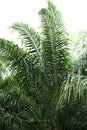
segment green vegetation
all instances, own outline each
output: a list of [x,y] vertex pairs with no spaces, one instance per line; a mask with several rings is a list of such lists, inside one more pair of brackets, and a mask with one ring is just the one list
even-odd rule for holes
[[[69,45],[71,45],[71,42],[64,26],[61,14],[53,3],[48,0],[47,3],[49,7],[41,9],[39,13],[41,20],[41,32],[39,33],[37,32],[27,24],[21,23],[16,23],[11,26],[11,29],[18,32],[21,40],[21,48],[13,42],[4,39],[0,39],[0,130],[87,130],[87,52],[86,45],[81,47],[80,49],[84,49],[78,58],[74,60],[71,56],[70,53]],[[81,33],[82,38],[81,36],[77,41],[76,47],[78,47],[79,43],[83,42],[85,37],[85,44],[86,42],[86,33]]]

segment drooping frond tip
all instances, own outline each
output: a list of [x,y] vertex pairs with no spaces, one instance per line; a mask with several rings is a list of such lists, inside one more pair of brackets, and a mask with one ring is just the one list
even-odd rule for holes
[[51,1],[52,0],[46,0],[47,3]]
[[50,4],[54,5],[52,0],[45,0],[49,7]]

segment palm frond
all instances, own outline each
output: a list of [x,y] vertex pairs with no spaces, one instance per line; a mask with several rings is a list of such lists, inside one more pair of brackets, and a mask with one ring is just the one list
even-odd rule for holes
[[67,46],[69,43],[68,35],[65,30],[64,24],[62,20],[62,17],[60,13],[54,5],[49,0],[48,3],[48,8],[46,9],[41,9],[40,13],[41,17],[42,25],[42,59],[45,72],[48,78],[52,85],[55,84],[56,87],[58,83],[59,85],[61,81],[63,81],[65,76],[67,76],[67,72],[68,66],[67,61],[68,63],[68,57],[69,55]]
[[[40,39],[40,35],[33,29],[28,26],[28,24],[20,23],[16,23],[12,25],[11,28],[19,33],[21,39],[22,39],[24,46],[25,48],[26,46],[27,51],[30,56],[32,56],[32,59],[34,59],[34,62],[36,62],[38,59],[38,63],[41,63],[41,47],[40,43],[41,45]],[[33,63],[35,64],[37,63],[35,63]]]
[[[5,130],[13,129],[15,130],[16,129],[20,130],[18,129],[21,128],[19,129],[24,129],[26,130],[28,126],[28,128],[34,127],[32,125],[32,120],[35,121],[35,120],[37,117],[37,116],[30,107],[31,107],[27,101],[28,104],[24,104],[26,103],[22,101],[20,97],[22,95],[15,93],[1,93],[0,91],[0,125],[1,123],[0,128],[3,123],[6,128],[7,125],[7,129]],[[15,127],[15,129],[13,128]]]
[[15,45],[11,42],[7,41],[3,39],[1,40],[0,41],[0,49],[1,57],[5,59],[7,62],[8,60],[8,64],[10,67],[12,72],[10,73],[14,73],[15,76],[16,74],[15,78],[17,79],[21,86],[22,86],[23,83],[24,85],[24,87],[27,81],[30,85],[31,83],[34,84],[34,78],[35,80],[34,76],[35,78],[34,74],[34,71],[32,63],[30,63],[30,60],[26,57],[26,53],[16,45]]
[[[0,48],[1,58],[3,58],[7,61],[9,61],[5,63],[7,64],[8,63],[9,68],[11,71],[11,76],[12,76],[13,80],[13,81],[8,79],[11,78],[12,77],[6,77],[8,78],[6,79],[2,82],[1,90],[2,89],[6,91],[7,89],[9,92],[9,87],[11,92],[12,89],[12,91],[14,90],[15,92],[15,88],[18,92],[20,92],[20,90],[24,92],[28,97],[29,95],[32,101],[33,99],[33,102],[37,104],[38,107],[37,101],[38,102],[40,99],[40,91],[38,86],[39,86],[38,72],[33,66],[33,64],[25,52],[20,48],[16,45],[15,45],[11,42],[7,41],[3,39],[1,39],[0,42]],[[16,85],[16,86],[12,84],[15,83]],[[16,87],[17,87],[19,88],[16,89]],[[37,76],[36,74],[37,72]]]
[[60,93],[60,97],[58,103],[57,110],[59,108],[63,108],[66,104],[70,103],[70,102],[78,100],[84,102],[82,101],[87,101],[87,93],[86,95],[87,89],[87,80],[86,76],[73,74],[71,75],[69,75],[68,79],[66,81],[63,85]]

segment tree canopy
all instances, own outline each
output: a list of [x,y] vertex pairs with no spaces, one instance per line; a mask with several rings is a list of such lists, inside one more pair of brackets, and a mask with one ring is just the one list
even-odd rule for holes
[[10,28],[13,30],[18,32],[21,40],[21,48],[13,42],[4,39],[0,39],[0,130],[78,130],[82,129],[86,130],[87,124],[87,114],[86,110],[87,106],[87,78],[86,69],[87,61],[82,66],[83,61],[81,60],[86,59],[87,52],[85,50],[85,55],[83,54],[80,56],[84,58],[80,58],[73,63],[70,53],[69,46],[71,43],[69,36],[64,25],[61,13],[58,11],[56,6],[48,0],[47,1],[48,8],[42,8],[39,13],[41,20],[41,33],[37,32],[31,27],[27,24],[23,23],[14,23]]

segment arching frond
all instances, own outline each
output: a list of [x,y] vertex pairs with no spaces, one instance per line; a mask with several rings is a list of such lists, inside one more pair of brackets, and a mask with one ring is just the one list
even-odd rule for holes
[[73,101],[78,101],[76,100],[80,101],[84,102],[82,101],[87,101],[87,93],[86,95],[87,91],[87,80],[86,76],[71,74],[73,75],[69,75],[68,79],[66,81],[63,85],[60,93],[60,100],[59,98],[57,109],[59,108],[63,108],[66,104],[68,104]]
[[11,42],[7,41],[3,39],[4,40],[0,40],[0,49],[1,57],[7,60],[5,61],[8,61],[8,65],[10,66],[12,73],[16,74],[16,77],[15,77],[21,85],[21,86],[25,86],[25,85],[28,81],[28,85],[32,83],[34,83],[34,78],[35,80],[34,75],[34,71],[32,63],[31,64],[29,58],[26,57],[26,53],[16,45],[15,45]]
[[60,85],[60,82],[63,81],[65,76],[67,76],[67,71],[68,63],[67,65],[69,53],[68,52],[67,46],[69,43],[69,39],[67,34],[65,30],[64,24],[62,20],[62,17],[60,13],[55,6],[54,6],[52,2],[48,1],[48,8],[46,9],[41,9],[40,13],[41,17],[42,27],[42,56],[43,66],[45,73],[49,80],[49,81],[52,85],[55,84],[55,86]]
[[20,23],[16,23],[12,25],[11,28],[19,33],[20,37],[21,38],[24,45],[24,48],[25,46],[30,57],[31,55],[32,58],[32,60],[33,58],[35,63],[34,64],[38,63],[36,62],[41,63],[41,52],[40,48],[41,50],[40,46],[41,47],[40,43],[41,45],[40,36],[34,29],[33,29],[28,26],[28,24]]

